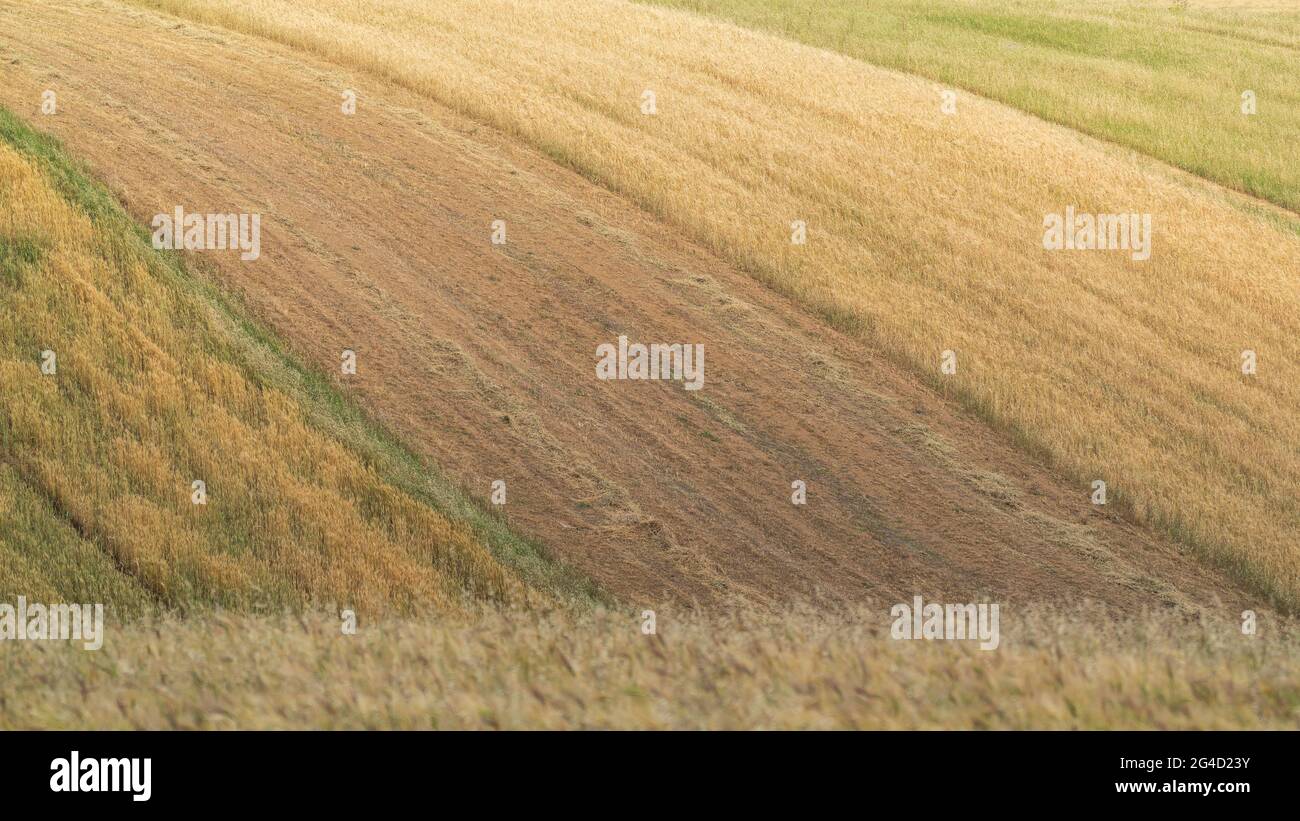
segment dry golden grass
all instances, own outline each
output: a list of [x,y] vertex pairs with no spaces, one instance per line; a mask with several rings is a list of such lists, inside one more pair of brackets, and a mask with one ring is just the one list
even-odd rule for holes
[[1259,636],[1243,636],[1236,622],[1186,622],[1166,615],[1115,624],[1099,614],[1029,614],[1003,625],[1000,649],[985,652],[968,642],[890,641],[886,608],[829,615],[804,612],[682,616],[660,608],[656,636],[643,635],[635,615],[599,610],[583,615],[488,611],[441,619],[362,621],[356,636],[342,635],[339,620],[323,615],[293,619],[214,615],[108,627],[105,647],[92,653],[72,644],[10,642],[0,648],[0,728],[407,728],[1300,728],[1300,662],[1294,626],[1263,622]]
[[11,465],[0,464],[0,558],[0,603],[14,604],[14,595],[23,595],[33,602],[111,603],[116,616],[138,615],[151,609],[152,598],[138,580],[120,570],[109,556],[92,543],[84,539],[70,523],[60,517],[49,501],[25,483]]
[[[955,117],[941,114],[939,86],[818,50],[681,13],[609,0],[321,0],[308,6],[286,0],[135,0],[144,5],[264,36],[391,79],[517,136],[639,204],[778,288],[866,336],[1076,478],[1083,495],[1094,478],[1108,481],[1112,500],[1140,522],[1162,527],[1284,604],[1300,604],[1300,289],[1300,227],[1295,218],[1150,161],[984,100],[962,96]],[[1089,213],[1141,212],[1154,214],[1154,253],[1148,262],[1134,262],[1125,252],[1048,252],[1042,246],[1044,216],[1072,206]],[[1242,376],[1239,359],[1247,348],[1259,354],[1259,375]],[[956,376],[939,375],[940,352],[951,349],[959,356]],[[793,220],[808,221],[808,245],[790,244]],[[656,92],[658,114],[641,114],[642,92]]]
[[[642,0],[646,3],[696,11],[933,80],[1003,102],[1043,118],[1124,145],[1230,187],[1300,212],[1300,47],[1300,4],[1275,0],[1193,0],[1180,6],[1173,0],[818,0]],[[1257,110],[1247,117],[1241,110],[1242,94],[1248,90],[1256,96]]]
[[[340,441],[347,422],[311,406],[299,373],[148,242],[116,205],[53,155],[56,149],[0,111],[0,291],[0,511],[0,602],[22,595],[38,600],[100,601],[128,614],[155,604],[181,610],[211,604],[279,610],[317,603],[354,607],[359,611],[457,609],[465,596],[516,602],[526,597],[522,583],[498,563],[465,523],[451,519],[393,484],[381,471],[382,459],[359,453]],[[191,501],[193,480],[207,482],[207,505]],[[44,350],[56,352],[57,373],[42,373]]]

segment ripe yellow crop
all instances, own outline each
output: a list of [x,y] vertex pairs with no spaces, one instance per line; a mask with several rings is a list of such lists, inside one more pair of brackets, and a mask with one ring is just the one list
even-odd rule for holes
[[[181,610],[213,604],[261,610],[335,604],[366,612],[458,609],[466,596],[505,601],[523,601],[523,587],[468,530],[395,486],[358,452],[321,429],[300,373],[240,327],[237,320],[154,250],[121,211],[88,186],[68,200],[55,189],[35,160],[0,141],[0,515],[0,601],[20,597],[109,604],[119,616],[160,605]],[[20,133],[13,119],[3,119],[7,137]],[[203,504],[196,504],[195,481],[206,487]]]
[[[388,78],[520,138],[638,204],[755,276],[871,340],[1076,480],[1083,495],[1099,480],[1108,483],[1109,500],[1141,523],[1159,527],[1282,604],[1300,603],[1300,219],[1129,151],[971,95],[958,94],[946,113],[942,85],[685,13],[608,0],[321,0],[308,6],[286,0],[134,0],[145,5],[276,40]],[[1151,258],[1108,251],[1050,251],[1043,246],[1044,219],[1067,211],[1152,216]],[[790,242],[794,222],[807,224],[807,244]],[[940,372],[946,351],[956,372]]]

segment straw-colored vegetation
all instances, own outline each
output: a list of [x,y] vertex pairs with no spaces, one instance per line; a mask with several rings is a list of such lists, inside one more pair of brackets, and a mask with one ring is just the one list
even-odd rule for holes
[[[931,78],[952,88],[969,90],[1098,137],[1117,142],[1223,184],[1300,211],[1300,29],[1300,5],[1277,0],[1193,0],[1180,6],[1177,0],[869,0],[643,0],[652,4],[688,9],[768,31],[880,65]],[[1253,92],[1257,111],[1249,116],[1242,109],[1244,93]]]
[[214,615],[109,629],[104,649],[89,653],[72,644],[25,644],[0,653],[0,728],[65,727],[144,728],[1183,728],[1300,728],[1300,657],[1294,626],[1262,622],[1258,636],[1244,636],[1235,621],[1191,623],[1166,615],[1108,624],[1100,614],[1028,614],[1004,621],[1000,648],[987,652],[970,643],[889,640],[887,608],[833,614],[752,612],[689,617],[661,607],[655,636],[643,635],[637,616],[601,610],[579,615],[489,611],[437,620],[362,621],[356,635],[343,635],[339,620],[321,616],[286,620]]
[[[516,602],[526,598],[522,581],[498,562],[487,545],[514,552],[531,580],[546,587],[544,563],[494,521],[454,498],[313,375],[300,369],[174,258],[152,250],[146,236],[107,195],[71,166],[55,145],[0,111],[0,557],[0,600],[105,602],[123,615],[160,606],[178,610],[210,604],[277,609],[336,603],[364,612],[458,608],[465,597]],[[206,482],[206,504],[195,504],[194,481]]]
[[[0,648],[0,728],[811,728],[1300,728],[1300,630],[1262,610],[1258,636],[1215,616],[1149,612],[1124,619],[1089,609],[1003,613],[1000,645],[889,640],[888,605],[833,612],[657,608],[657,635],[644,635],[636,613],[550,605],[600,596],[387,437],[317,375],[299,366],[214,285],[148,244],[147,235],[54,145],[0,110],[0,600],[108,602],[104,648],[90,653],[74,642],[5,641]],[[1082,495],[1098,477],[1138,520],[1161,525],[1286,603],[1300,600],[1300,290],[1300,225],[1289,215],[986,101],[962,96],[956,116],[940,113],[938,87],[845,58],[675,12],[604,0],[215,0],[136,0],[280,40],[379,73],[508,131],[637,202],[768,282],[877,343],[1077,477]],[[1089,212],[1153,212],[1157,225],[1152,259],[1043,251],[1041,219],[1070,205]],[[360,632],[347,636],[327,605],[356,607]],[[791,221],[808,221],[809,244],[790,245]],[[937,373],[942,350],[958,352],[958,374]],[[1241,374],[1240,353],[1258,351],[1259,374]],[[297,616],[233,614],[260,608],[301,610]],[[207,505],[192,504],[193,480],[207,482]],[[641,113],[644,90],[656,91],[657,114]],[[44,350],[57,354],[57,373],[41,372]]]
[[[960,96],[955,115],[942,113],[941,85],[694,15],[611,0],[320,0],[309,6],[287,0],[136,0],[141,4],[267,37],[382,75],[517,136],[636,202],[774,286],[867,337],[1074,477],[1084,495],[1096,478],[1108,482],[1110,501],[1143,523],[1159,526],[1287,606],[1300,602],[1300,292],[1300,226],[1294,216],[1129,152],[974,96]],[[1070,206],[1087,213],[1150,213],[1154,222],[1153,255],[1143,262],[1122,251],[1045,251],[1043,219]],[[808,244],[791,244],[791,223],[807,221]],[[957,353],[957,374],[939,374],[944,350]],[[1242,375],[1243,352],[1258,355],[1258,374]],[[655,94],[656,114],[643,113],[646,90]],[[1092,87],[1081,79],[1077,94],[1087,98]]]

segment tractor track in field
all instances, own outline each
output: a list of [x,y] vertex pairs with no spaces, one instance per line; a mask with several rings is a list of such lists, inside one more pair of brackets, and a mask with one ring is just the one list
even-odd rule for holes
[[[1241,590],[1170,542],[1089,504],[1088,488],[1066,483],[1018,451],[1011,443],[856,340],[834,330],[614,195],[496,132],[409,92],[278,45],[101,0],[0,4],[0,103],[65,141],[143,222],[180,205],[190,212],[261,212],[262,257],[243,264],[236,253],[201,256],[302,358],[335,375],[342,349],[358,351],[359,374],[339,379],[375,416],[482,499],[496,478],[507,481],[509,522],[627,601],[726,599],[947,600],[1055,601],[1082,596],[1125,608],[1244,600]],[[596,348],[622,333],[639,342],[701,342],[706,348],[706,385],[696,394],[675,383],[602,382],[595,379]],[[359,90],[357,115],[340,113],[343,88]],[[39,114],[44,89],[58,91],[58,114]],[[490,244],[491,222],[507,220],[508,244]],[[791,481],[807,482],[808,504],[791,504]]]

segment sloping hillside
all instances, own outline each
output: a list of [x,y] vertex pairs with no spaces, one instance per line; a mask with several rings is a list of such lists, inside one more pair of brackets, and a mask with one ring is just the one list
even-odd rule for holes
[[[1148,157],[972,96],[948,108],[934,83],[701,17],[619,0],[56,0],[0,5],[0,615],[0,728],[1292,728],[1300,726],[1300,624],[1268,606],[1296,604],[1300,410],[1300,222],[1291,214]],[[926,0],[909,16],[908,20],[1016,35],[1065,61],[1071,35],[1094,30],[1071,11],[1007,21],[959,0]],[[260,215],[260,253],[154,250],[146,225],[174,211]],[[701,382],[600,380],[599,348],[620,340],[704,346]],[[1153,217],[1148,252],[1048,250],[1044,221],[1072,210]],[[8,608],[18,599],[107,603],[111,615],[93,644],[16,635]],[[1256,168],[1276,145],[1259,140],[1221,169]],[[1296,29],[1283,25],[1252,36],[1283,49]],[[1198,10],[1180,37],[1228,22]],[[1134,44],[1129,28],[1095,52]]]
[[930,78],[946,89],[974,92],[1102,139],[1112,141],[1294,211],[1300,211],[1300,43],[1300,5],[1286,0],[1075,0],[825,0],[814,4],[801,0],[641,0],[649,4],[681,8],[712,15],[880,65]]
[[419,465],[366,424],[362,416],[250,325],[209,286],[187,274],[175,260],[151,249],[147,236],[50,141],[0,110],[0,377],[5,392],[0,407],[0,567],[0,597],[105,602],[128,614],[158,604],[175,610],[213,604],[261,609],[337,603],[363,611],[457,609],[463,597],[523,602],[525,586],[493,557],[489,543],[505,551],[527,547],[483,513],[449,516],[435,509],[433,493],[447,486],[418,476]]
[[[1073,480],[1081,499],[1097,481],[1106,482],[1111,508],[1169,535],[1281,605],[1300,603],[1300,459],[1295,448],[1300,406],[1300,228],[1296,217],[1130,152],[982,99],[964,99],[947,115],[934,83],[684,13],[607,0],[436,0],[323,0],[308,8],[282,0],[139,0],[146,4],[267,37],[396,82],[505,131],[628,198],[733,264],[831,319],[961,402]],[[1045,224],[1075,214],[1136,214],[1150,222],[1150,247],[1100,251],[1049,250]],[[806,223],[808,243],[792,243],[792,223]],[[945,357],[958,367],[951,376],[941,371]]]
[[[1006,600],[1090,597],[1132,610],[1156,602],[1190,609],[1241,595],[1233,584],[1189,560],[1184,551],[1088,502],[1088,487],[1066,483],[853,336],[838,332],[671,229],[538,154],[419,95],[263,41],[113,4],[72,2],[0,10],[1,33],[5,100],[34,110],[44,88],[60,88],[60,114],[38,117],[103,174],[142,222],[181,203],[193,211],[256,210],[263,214],[262,258],[250,264],[228,254],[205,257],[304,358],[337,375],[339,350],[358,351],[358,374],[339,381],[424,455],[486,501],[492,481],[506,482],[505,516],[603,585],[635,603],[669,598],[713,603],[738,595],[763,599],[901,600],[920,590],[961,600],[987,595]],[[611,383],[595,380],[596,348],[622,334],[647,342],[702,342],[708,354],[704,389],[690,392],[677,383]],[[356,116],[341,113],[341,89],[359,87]],[[507,221],[508,243],[490,244],[493,220]],[[807,505],[792,504],[794,481],[807,483]]]

